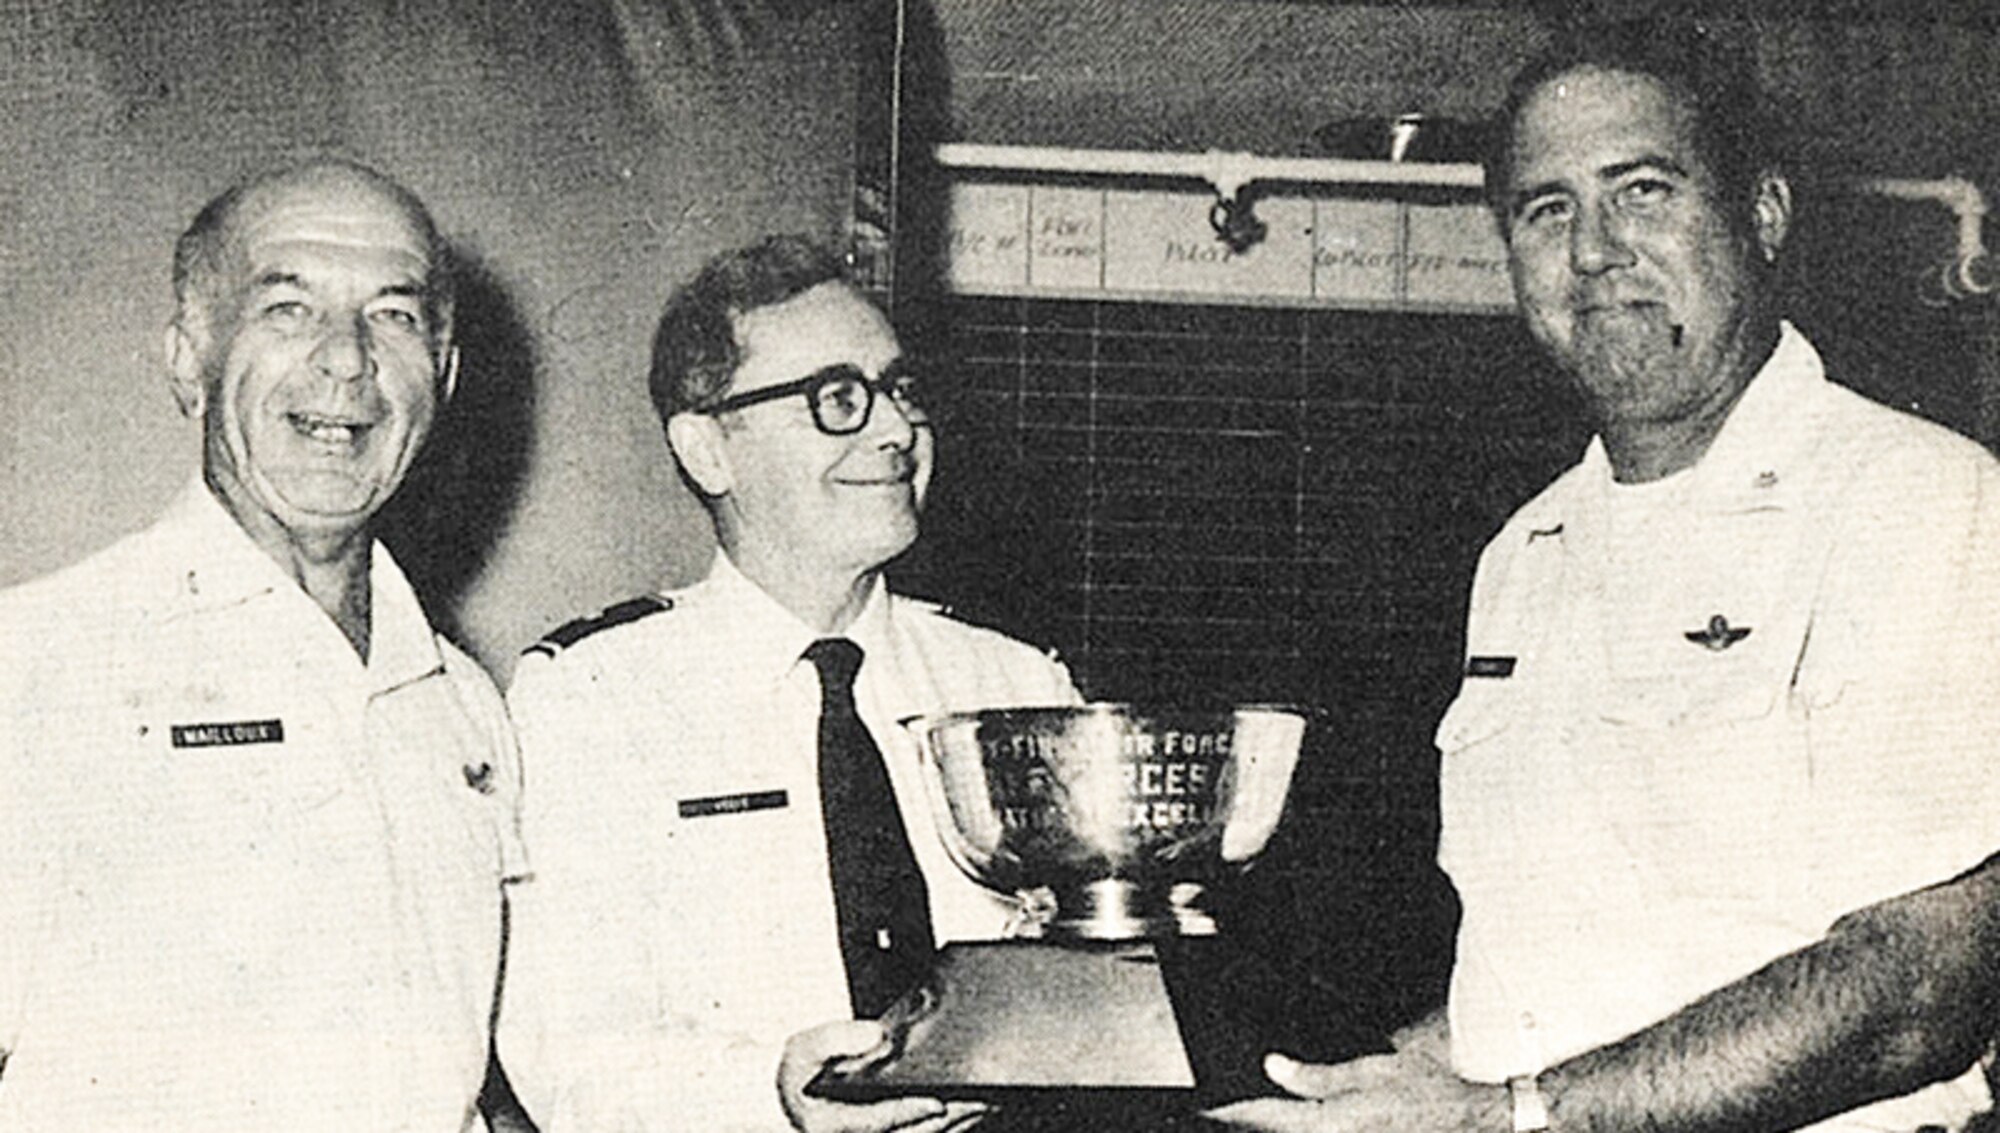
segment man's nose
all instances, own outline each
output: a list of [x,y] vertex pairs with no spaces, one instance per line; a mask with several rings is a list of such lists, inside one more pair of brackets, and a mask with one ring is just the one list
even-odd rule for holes
[[365,321],[359,317],[352,319],[331,319],[314,348],[311,361],[316,371],[328,377],[343,381],[359,380],[373,375],[375,368],[372,345]]
[[1630,266],[1636,261],[1625,238],[1623,223],[1612,208],[1598,207],[1584,210],[1577,218],[1571,230],[1571,258],[1574,269],[1580,274],[1595,274],[1614,268]]

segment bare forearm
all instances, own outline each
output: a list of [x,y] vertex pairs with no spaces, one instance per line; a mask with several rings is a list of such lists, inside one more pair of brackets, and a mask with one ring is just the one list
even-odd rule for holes
[[2000,866],[1991,861],[1957,880],[1861,910],[1840,921],[1827,937],[1705,997],[1651,1028],[1555,1067],[1543,1076],[1557,1130],[1601,1132],[1640,1130],[1680,1133],[1791,1128],[1959,1074],[1971,1065],[1994,1034],[2000,985]]

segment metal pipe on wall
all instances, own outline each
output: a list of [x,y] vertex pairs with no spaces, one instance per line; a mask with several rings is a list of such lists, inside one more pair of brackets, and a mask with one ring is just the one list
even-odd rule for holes
[[[1459,188],[1477,190],[1483,187],[1483,169],[1475,163],[1272,157],[1223,151],[1183,152],[1108,150],[944,142],[934,148],[935,160],[943,168],[1164,178],[1206,182],[1219,196],[1226,215],[1242,211],[1237,199],[1245,187],[1258,182]],[[1946,299],[1962,299],[2000,291],[2000,265],[1984,246],[1983,227],[1989,207],[1979,187],[1963,177],[1932,179],[1870,177],[1839,183],[1851,191],[1917,202],[1936,202],[1951,210],[1957,221],[1957,253],[1940,271]]]
[[1953,261],[1943,266],[1941,277],[1946,300],[1989,294],[2000,288],[2000,267],[1985,247],[1983,236],[1984,222],[1990,207],[1978,186],[1966,178],[1918,179],[1879,177],[1854,179],[1847,186],[1857,192],[1916,202],[1934,202],[1951,210],[1957,223],[1957,250]]
[[1484,183],[1481,167],[1474,163],[1457,163],[1273,157],[1216,150],[1201,152],[1169,152],[1036,147],[946,142],[935,147],[936,161],[944,167],[1042,172],[1140,176],[1198,180],[1208,183],[1225,199],[1234,199],[1248,183],[1265,182],[1423,186],[1477,189]]

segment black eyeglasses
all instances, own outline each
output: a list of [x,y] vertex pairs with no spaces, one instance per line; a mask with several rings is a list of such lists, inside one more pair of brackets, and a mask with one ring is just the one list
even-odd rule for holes
[[920,376],[898,364],[893,364],[878,378],[870,380],[853,364],[836,364],[799,379],[735,394],[698,411],[712,415],[802,393],[810,409],[815,426],[824,434],[837,436],[857,433],[868,425],[878,392],[893,400],[912,424],[926,424],[930,418],[922,405]]

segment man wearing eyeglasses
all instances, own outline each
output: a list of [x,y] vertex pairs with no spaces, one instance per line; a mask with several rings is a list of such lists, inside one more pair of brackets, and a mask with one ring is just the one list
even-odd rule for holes
[[935,941],[1001,937],[1013,910],[950,863],[925,802],[914,742],[897,723],[916,714],[1078,700],[1065,667],[1026,645],[885,589],[882,568],[914,542],[935,444],[919,381],[887,319],[844,278],[839,261],[807,241],[783,236],[716,258],[668,303],[656,336],[650,389],[681,473],[709,510],[720,547],[705,578],[687,589],[641,597],[554,631],[522,658],[508,699],[537,774],[523,805],[536,876],[516,889],[500,1051],[521,1101],[545,1132],[692,1129],[904,1129],[937,1132],[977,1118],[972,1108],[924,1098],[847,1106],[806,1095],[804,1085],[824,1062],[871,1049],[883,1036],[873,1019],[922,972]]

